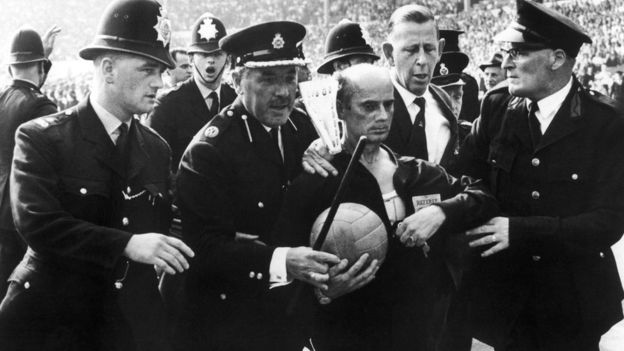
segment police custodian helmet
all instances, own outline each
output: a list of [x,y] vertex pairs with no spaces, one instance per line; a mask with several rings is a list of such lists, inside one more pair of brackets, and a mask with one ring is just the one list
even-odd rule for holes
[[165,10],[156,0],[116,0],[109,4],[100,20],[96,36],[91,44],[79,52],[80,57],[87,60],[93,60],[103,52],[112,51],[134,54],[152,59],[163,64],[169,68],[175,68],[175,63],[169,52],[169,47],[171,36],[171,26]]
[[333,68],[332,63],[337,60],[343,58],[353,55],[358,55],[367,56],[377,61],[380,58],[375,53],[369,42],[368,34],[360,24],[346,19],[343,19],[329,31],[325,44],[325,49],[326,55],[322,64],[317,68],[317,72],[323,74],[329,74],[333,73]]
[[35,30],[28,28],[22,28],[15,33],[11,44],[9,57],[6,63],[9,64],[19,64],[36,62],[41,61],[49,61],[45,56],[41,37]]
[[209,54],[220,50],[219,44],[219,40],[226,36],[227,34],[225,27],[221,20],[220,20],[210,13],[206,13],[201,15],[192,28],[191,39],[191,44],[187,50],[188,54],[197,53],[202,53]]

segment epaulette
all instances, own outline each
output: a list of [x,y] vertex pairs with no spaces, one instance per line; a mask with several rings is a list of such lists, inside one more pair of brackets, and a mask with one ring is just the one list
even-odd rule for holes
[[[586,92],[589,99],[602,105],[604,105],[616,112],[621,112],[618,107],[616,101],[601,93],[597,91],[590,89],[586,89],[585,92]],[[579,88],[579,90],[583,89],[584,88]]]
[[51,126],[57,125],[69,119],[72,114],[73,109],[69,109],[62,112],[47,116],[38,117],[33,120],[33,123],[40,127],[42,129],[46,129]]
[[214,116],[209,122],[203,129],[200,136],[200,139],[214,145],[219,141],[221,135],[223,135],[224,131],[228,129],[231,124],[233,119],[235,116],[235,112],[231,109],[225,109],[219,114]]

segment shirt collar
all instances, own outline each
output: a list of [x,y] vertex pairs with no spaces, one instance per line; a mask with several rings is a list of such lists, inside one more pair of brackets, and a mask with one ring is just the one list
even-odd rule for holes
[[[394,86],[397,90],[402,99],[406,106],[410,106],[414,101],[419,96],[411,92],[401,85],[398,81],[395,70],[392,75],[392,82]],[[432,96],[428,88],[427,88],[425,92],[421,97],[425,97],[425,101],[430,101],[432,98]]]
[[[550,116],[554,114],[562,105],[564,101],[571,89],[573,80],[571,77],[568,82],[564,87],[553,94],[542,99],[537,102],[541,116]],[[527,103],[530,103],[530,100],[527,100]]]
[[[109,137],[118,129],[122,122],[118,118],[112,114],[99,104],[90,95],[89,99],[92,106],[96,114],[102,123]],[[129,129],[131,124],[132,118],[125,122]]]
[[209,94],[213,92],[213,91],[217,93],[217,96],[220,96],[220,85],[216,88],[218,89],[213,90],[207,87],[200,83],[195,79],[194,80],[194,81],[199,90],[201,94],[204,99],[208,98]]

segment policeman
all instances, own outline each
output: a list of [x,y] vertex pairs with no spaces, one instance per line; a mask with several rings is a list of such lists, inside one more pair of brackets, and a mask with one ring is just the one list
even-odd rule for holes
[[60,29],[53,27],[46,35],[46,49],[37,31],[27,28],[21,29],[14,34],[8,61],[9,71],[12,77],[12,84],[0,91],[0,241],[0,298],[4,297],[7,287],[7,279],[26,251],[26,246],[15,230],[10,205],[9,177],[13,155],[15,131],[19,125],[32,119],[57,112],[56,105],[52,102],[39,90],[45,81],[51,65],[48,57],[53,48],[54,40]]
[[331,74],[336,71],[340,71],[350,66],[360,63],[372,63],[380,59],[375,53],[370,44],[370,38],[367,32],[359,23],[353,22],[347,19],[342,19],[338,24],[331,28],[326,38],[325,45],[325,56],[322,64],[317,68],[317,72],[321,74]]
[[172,88],[177,86],[191,77],[192,73],[192,67],[189,60],[189,56],[186,49],[180,48],[176,48],[169,51],[175,63],[175,67],[172,69],[167,69],[162,78],[167,78],[165,82],[166,88]]
[[503,214],[468,232],[473,247],[479,248],[481,258],[474,271],[471,326],[476,337],[500,350],[597,350],[601,335],[622,318],[621,301],[624,295],[611,248],[620,239],[624,230],[624,158],[624,119],[611,100],[597,93],[584,89],[572,73],[581,44],[592,42],[584,30],[565,16],[541,4],[528,0],[517,0],[517,20],[494,39],[507,45],[502,65],[506,73],[511,97],[499,98],[500,89],[495,89],[484,98],[481,117],[466,141],[466,150],[471,157],[475,175],[488,181],[500,204]]
[[155,129],[169,144],[172,150],[172,172],[176,172],[183,153],[195,134],[223,108],[233,102],[236,97],[236,92],[229,85],[220,83],[228,62],[228,55],[220,49],[218,43],[226,34],[226,29],[222,22],[211,14],[207,13],[199,17],[195,23],[191,33],[191,44],[187,51],[192,65],[192,78],[174,89],[169,91],[158,98],[154,110],[147,120],[147,125]]
[[80,52],[80,57],[93,61],[94,75],[92,94],[75,108],[25,123],[17,130],[15,153],[11,175],[11,202],[16,228],[29,246],[24,258],[11,275],[8,292],[0,307],[0,345],[6,350],[168,350],[169,341],[165,336],[162,304],[158,292],[155,268],[173,274],[189,268],[187,257],[194,254],[182,241],[162,235],[169,227],[170,209],[169,188],[170,152],[166,143],[155,133],[137,122],[133,115],[147,112],[153,107],[156,92],[162,85],[161,75],[165,68],[174,66],[168,50],[170,24],[163,9],[154,0],[118,0],[111,3],[104,12],[94,41]]
[[187,305],[180,321],[175,327],[175,341],[181,350],[301,350],[304,334],[299,318],[285,316],[285,287],[276,287],[295,279],[305,281],[325,291],[329,266],[340,262],[336,256],[304,247],[289,248],[272,246],[270,232],[281,208],[283,196],[290,182],[301,171],[301,157],[304,150],[317,136],[307,117],[293,107],[297,86],[297,67],[306,64],[298,55],[296,46],[305,36],[305,27],[295,22],[281,21],[253,25],[220,40],[221,49],[237,57],[234,81],[240,94],[236,101],[226,108],[199,132],[184,153],[177,177],[178,200],[182,216],[184,238],[198,254],[186,280]]
[[479,67],[483,74],[485,86],[486,90],[490,90],[505,80],[505,73],[502,67],[502,63],[503,57],[502,53],[498,52],[493,54],[489,61],[483,62]]
[[462,99],[464,94],[463,87],[466,85],[461,76],[463,70],[467,67],[469,59],[467,55],[461,52],[443,52],[439,62],[437,63],[432,76],[431,82],[439,87],[444,89],[451,98],[453,111],[456,117],[459,117],[462,106]]

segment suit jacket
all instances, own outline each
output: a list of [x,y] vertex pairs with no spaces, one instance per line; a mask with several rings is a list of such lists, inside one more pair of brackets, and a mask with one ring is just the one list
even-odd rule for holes
[[[146,120],[146,124],[158,132],[170,145],[172,152],[172,169],[174,173],[177,171],[181,157],[194,135],[207,123],[213,118],[196,84],[195,79],[191,78],[158,97],[153,111]],[[226,84],[221,84],[219,103],[221,109],[231,104],[237,96],[233,88]]]
[[[355,164],[351,180],[342,198],[343,203],[348,202],[362,204],[377,214],[383,223],[389,244],[386,258],[373,281],[368,285],[347,295],[336,299],[326,306],[320,306],[313,302],[318,308],[314,322],[313,344],[321,350],[433,350],[440,334],[450,293],[458,282],[460,270],[455,261],[457,247],[454,233],[477,224],[496,213],[495,199],[485,191],[480,183],[464,177],[461,181],[448,175],[441,166],[410,157],[404,157],[395,161],[398,167],[393,177],[394,187],[406,206],[406,216],[414,213],[413,197],[438,194],[441,201],[439,205],[447,216],[447,221],[429,241],[431,250],[426,258],[421,248],[406,248],[393,234],[395,228],[390,224],[378,183],[368,170],[360,163]],[[344,152],[337,155],[332,162],[342,175],[326,178],[304,173],[297,178],[289,190],[274,232],[278,244],[284,246],[306,246],[310,244],[310,233],[314,222],[319,214],[329,207],[349,162],[351,155]]]
[[[400,155],[427,159],[427,141],[416,138],[411,138],[413,124],[411,120],[405,104],[400,94],[395,87],[394,96],[394,115],[391,127],[386,143],[395,152]],[[444,117],[449,121],[450,137],[442,157],[440,164],[452,174],[457,173],[455,165],[459,149],[458,130],[458,126],[457,119],[450,108],[451,102],[447,94],[440,88],[430,83],[429,90],[438,104]]]
[[12,284],[0,309],[0,343],[20,349],[58,349],[167,350],[168,340],[164,338],[163,308],[158,293],[155,272],[151,266],[130,262],[122,254],[133,233],[159,232],[165,233],[170,221],[169,171],[170,153],[168,146],[158,135],[134,120],[129,131],[128,166],[124,165],[114,145],[87,99],[75,108],[23,124],[17,131],[15,154],[11,176],[12,207],[17,229],[29,246],[27,254],[10,278]]
[[[283,343],[293,336],[289,331],[289,323],[284,322],[269,302],[269,266],[274,249],[269,234],[281,207],[284,194],[290,182],[301,170],[301,157],[305,149],[317,136],[307,117],[297,110],[293,111],[288,122],[281,127],[284,155],[284,166],[268,132],[245,108],[240,100],[236,100],[230,107],[226,108],[197,134],[184,154],[177,177],[178,201],[182,216],[184,239],[196,253],[186,280],[187,304],[181,320],[175,327],[176,343],[182,349],[197,350],[288,349]],[[235,241],[235,232],[258,235],[263,244]]]
[[621,156],[624,151],[624,120],[609,99],[584,89],[575,78],[572,89],[536,147],[532,145],[528,123],[528,112],[525,99],[508,96],[505,87],[490,92],[484,99],[481,118],[466,141],[464,150],[474,166],[470,173],[486,180],[499,201],[503,214],[509,217],[510,247],[490,258],[480,260],[474,270],[475,276],[472,288],[473,313],[471,325],[477,337],[496,347],[504,345],[519,314],[526,313],[534,319],[537,328],[568,336],[570,340],[583,333],[603,333],[622,318],[621,300],[624,295],[610,247],[621,238],[624,227],[624,187],[621,180],[624,176],[624,161]]
[[13,80],[12,84],[0,92],[0,297],[3,297],[6,291],[6,280],[25,252],[26,246],[18,235],[14,227],[10,204],[9,177],[15,142],[15,132],[19,125],[32,119],[57,112],[56,105],[40,92],[38,88],[31,83],[19,80]]

